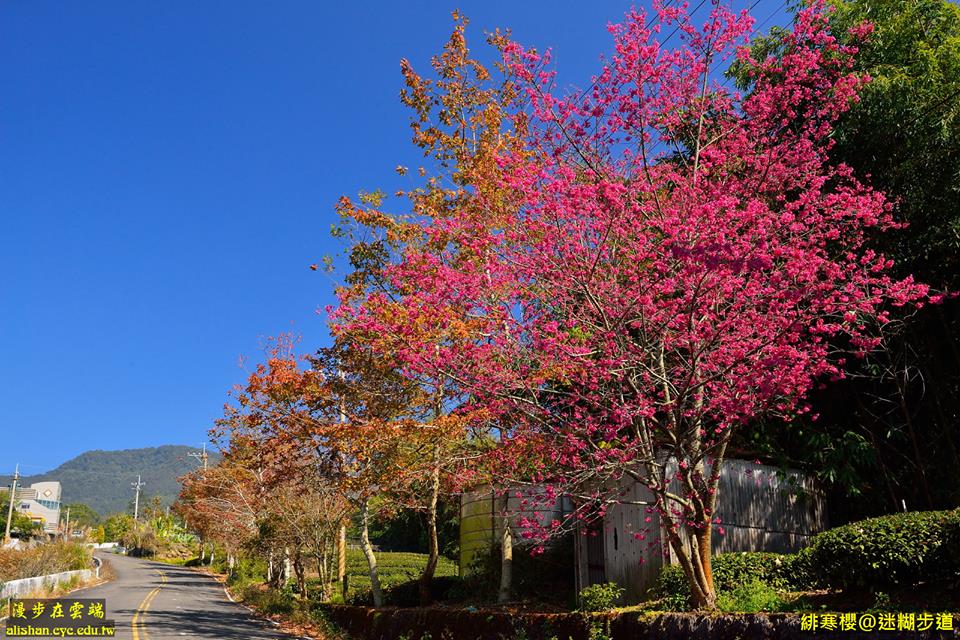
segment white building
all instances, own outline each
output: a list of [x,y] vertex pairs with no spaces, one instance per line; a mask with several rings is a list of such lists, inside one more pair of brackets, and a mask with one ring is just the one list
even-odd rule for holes
[[[61,503],[61,483],[54,481],[33,483],[28,487],[18,487],[15,495],[14,508],[20,513],[30,518],[33,522],[38,523],[42,526],[45,533],[54,535],[58,533]],[[1,489],[5,493],[9,493],[9,487]]]

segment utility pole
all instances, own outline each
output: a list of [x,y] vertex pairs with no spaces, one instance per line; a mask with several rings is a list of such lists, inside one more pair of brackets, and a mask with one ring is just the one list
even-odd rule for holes
[[204,442],[202,453],[192,452],[188,453],[187,455],[195,458],[202,463],[203,470],[206,472],[207,468],[208,455],[206,451],[206,445]]
[[65,540],[69,541],[72,537],[70,531],[70,508],[68,505],[66,516],[66,525]]
[[[204,441],[202,451],[201,453],[193,452],[188,453],[187,455],[195,458],[202,463],[203,472],[205,477],[207,469],[208,455],[206,451],[206,444]],[[202,537],[198,536],[200,540],[200,556],[201,564],[205,557],[205,545]]]
[[13,517],[13,508],[16,497],[16,489],[19,478],[19,463],[16,467],[9,496],[9,501],[7,518],[4,537],[4,545],[10,542],[11,538],[10,534]]
[[139,506],[139,497],[141,488],[143,487],[145,483],[141,482],[141,477],[139,474],[136,482],[131,484],[135,491],[135,504],[134,521],[138,520]]

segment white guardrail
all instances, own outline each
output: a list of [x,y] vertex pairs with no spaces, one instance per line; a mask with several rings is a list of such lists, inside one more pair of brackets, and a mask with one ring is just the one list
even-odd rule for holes
[[94,557],[95,569],[76,570],[41,576],[9,581],[4,583],[0,583],[0,599],[21,596],[40,591],[53,588],[76,577],[80,581],[85,581],[100,576],[101,561]]

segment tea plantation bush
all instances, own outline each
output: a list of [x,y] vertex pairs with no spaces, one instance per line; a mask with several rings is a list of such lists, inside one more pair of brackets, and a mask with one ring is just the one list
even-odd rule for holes
[[[379,578],[387,604],[402,606],[412,606],[418,603],[418,579],[428,559],[426,554],[402,552],[377,552]],[[349,549],[347,556],[347,571],[350,592],[346,601],[351,604],[364,605],[372,604],[372,597],[368,566],[365,556],[359,550]],[[431,591],[435,599],[444,599],[448,591],[459,579],[451,580],[457,570],[455,563],[440,555]]]
[[906,587],[922,582],[942,582],[956,581],[960,575],[960,552],[957,548],[960,537],[960,510],[949,511],[904,513],[863,520],[832,529],[815,536],[809,549],[805,550],[817,572],[818,581],[822,586],[836,589],[874,591],[880,589]]
[[[776,590],[800,591],[822,588],[856,591],[872,591],[895,588],[906,588],[921,582],[960,586],[960,509],[952,511],[902,513],[859,521],[820,533],[812,538],[810,546],[795,554],[748,552],[719,554],[713,558],[713,573],[717,592],[733,592],[739,586],[756,580]],[[678,565],[663,567],[655,591],[667,608],[685,609],[689,598],[689,587],[685,576]]]

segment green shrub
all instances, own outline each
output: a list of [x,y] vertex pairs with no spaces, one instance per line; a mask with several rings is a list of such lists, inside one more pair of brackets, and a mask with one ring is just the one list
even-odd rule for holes
[[228,576],[228,585],[241,585],[266,581],[266,562],[257,558],[251,558],[240,556],[235,561],[232,573]]
[[[427,554],[403,552],[377,552],[378,571],[381,587],[385,590],[393,586],[418,579],[427,563],[428,558]],[[369,568],[365,557],[359,550],[349,549],[347,556],[347,573],[351,592],[369,591],[370,587]],[[440,555],[436,569],[435,578],[457,574],[457,566],[448,559]]]
[[763,552],[746,552],[719,554],[713,565],[715,585],[718,590],[731,590],[753,578],[757,579],[774,588],[784,590],[806,590],[814,580],[810,574],[809,557],[802,551],[796,554],[783,554]]
[[274,589],[261,587],[256,585],[250,585],[241,590],[241,597],[243,601],[265,615],[289,615],[294,609],[295,599],[290,595]]
[[805,554],[816,568],[821,586],[846,590],[861,590],[872,591],[894,587],[904,588],[922,582],[941,582],[955,580],[960,571],[960,553],[955,542],[960,541],[960,510],[949,511],[904,513],[858,521],[818,534]]
[[[384,603],[389,606],[408,607],[414,607],[419,605],[419,582],[416,578],[409,581],[392,585],[384,590]],[[456,576],[438,576],[431,581],[431,596],[436,601],[442,602],[451,599],[451,595],[462,594],[464,589],[462,579]],[[372,593],[368,588],[350,593],[346,602],[353,605],[369,606],[373,604]]]
[[775,588],[757,579],[740,584],[727,591],[717,591],[716,608],[724,612],[752,613],[776,611],[783,606],[783,601]]
[[940,581],[956,589],[960,589],[960,509],[954,511],[944,528],[943,542],[931,556],[931,565],[936,568],[935,578],[943,578]]
[[685,575],[679,565],[665,565],[661,570],[654,589],[655,595],[663,601],[663,608],[671,610],[682,611],[689,609],[689,599],[690,593],[689,584]]
[[48,544],[41,544],[24,550],[0,549],[0,582],[45,575],[68,571],[92,568],[92,551],[85,545],[73,542],[56,542]]
[[[756,552],[726,553],[715,556],[712,564],[715,586],[719,594],[727,593],[755,579],[775,590],[806,590],[817,588],[876,591],[891,588],[905,588],[921,582],[960,585],[960,509],[952,511],[903,513],[863,520],[832,529],[814,536],[810,546],[795,554],[781,554]],[[679,610],[687,608],[689,600],[689,587],[685,576],[678,565],[663,567],[655,591],[667,607]]]
[[590,585],[582,589],[579,593],[580,608],[582,611],[593,612],[609,611],[616,607],[619,600],[624,593],[624,589],[613,583],[608,582],[604,584],[598,584]]
[[[711,559],[715,590],[719,593],[730,592],[741,586],[756,580],[775,590],[805,590],[811,588],[815,581],[811,574],[809,554],[804,551],[797,554],[782,554],[763,552],[738,552],[718,554]],[[689,608],[689,583],[679,565],[668,565],[662,569],[655,588],[656,595],[663,600],[664,607],[674,610],[685,610]]]

